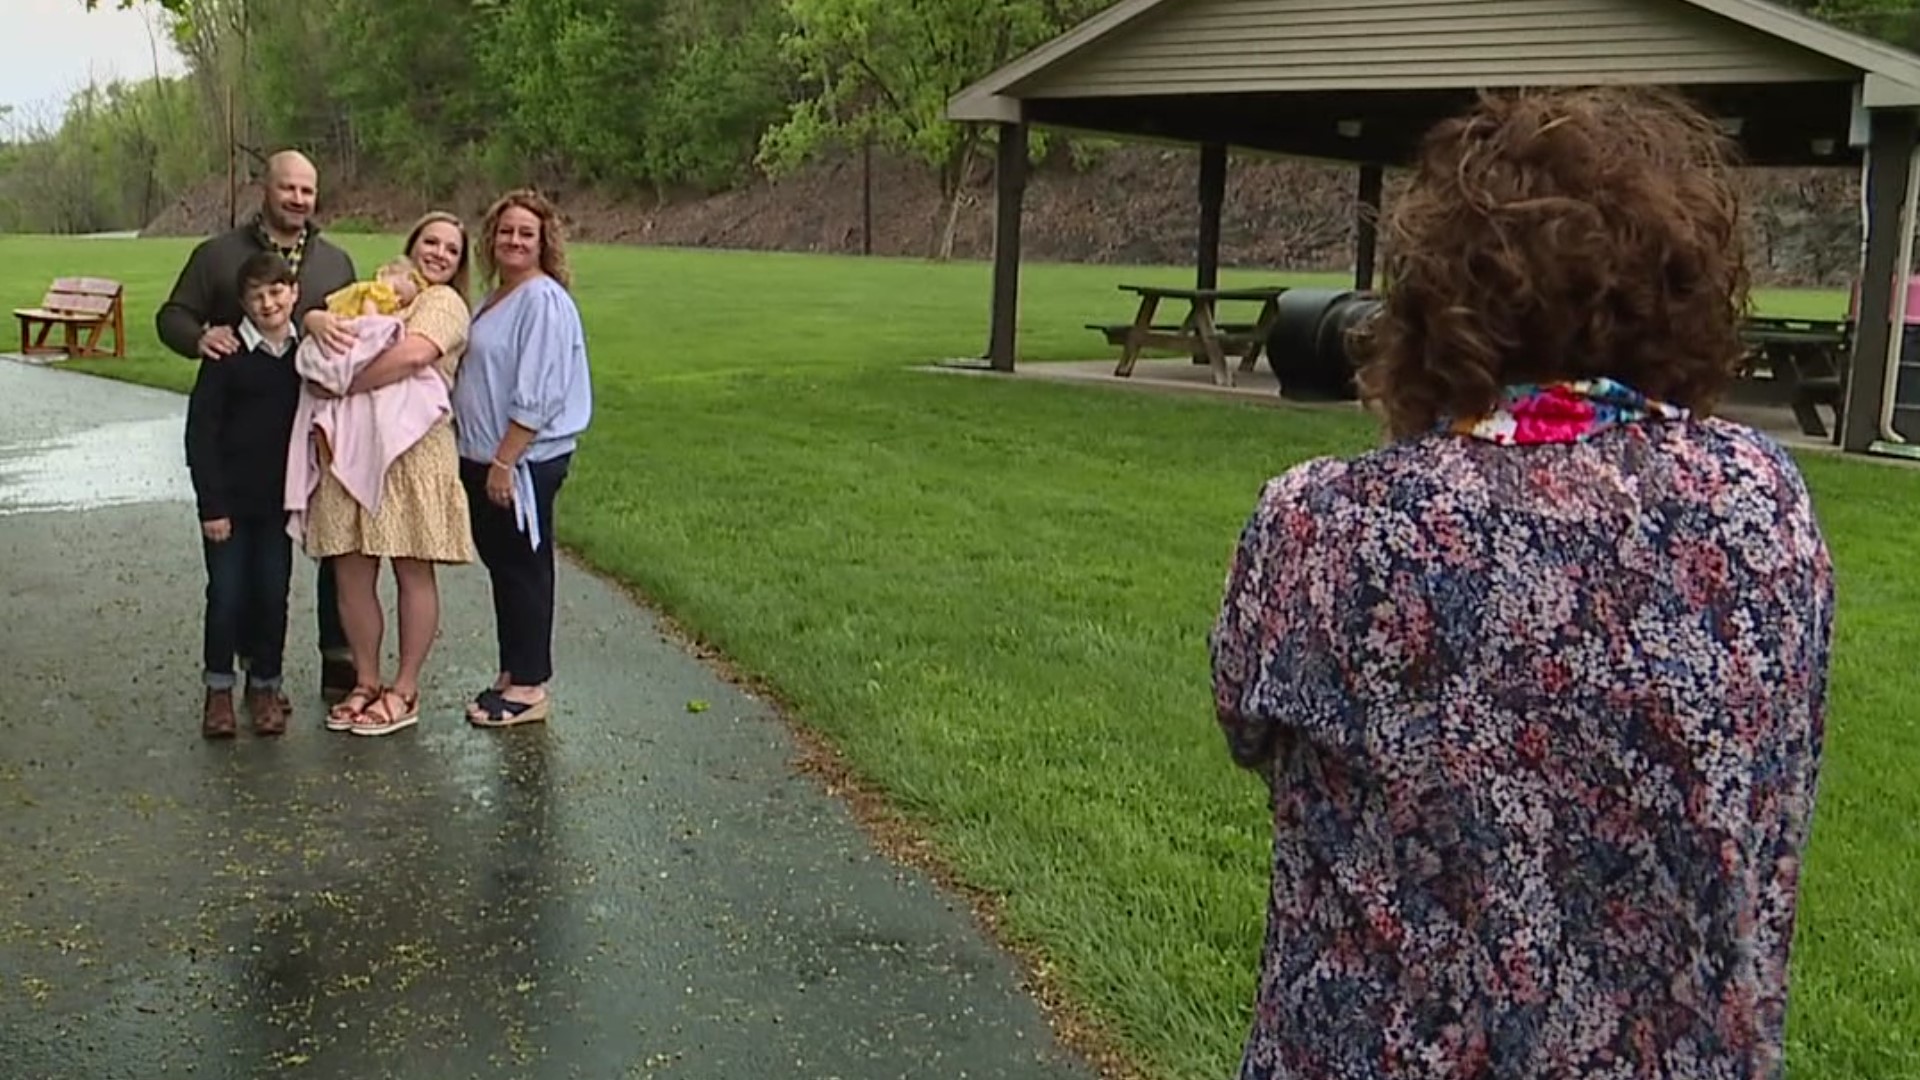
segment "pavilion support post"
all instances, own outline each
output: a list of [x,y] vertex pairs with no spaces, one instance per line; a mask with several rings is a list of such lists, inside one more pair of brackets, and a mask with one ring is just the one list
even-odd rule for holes
[[996,167],[996,214],[989,360],[993,370],[1007,372],[1014,371],[1016,353],[1023,205],[1028,169],[1028,127],[1024,122],[1000,123]]
[[1360,166],[1355,228],[1355,268],[1354,289],[1364,291],[1371,291],[1375,288],[1378,228],[1384,194],[1384,167],[1373,162]]
[[1227,165],[1227,146],[1219,143],[1208,143],[1202,147],[1199,164],[1198,190],[1200,214],[1198,235],[1196,288],[1204,290],[1218,288],[1220,245]]
[[1916,142],[1920,140],[1920,116],[1910,111],[1876,110],[1871,115],[1866,199],[1868,207],[1866,249],[1840,422],[1842,448],[1849,452],[1866,452],[1878,438],[1891,337],[1898,330],[1891,325],[1895,288],[1904,287],[1908,268],[1897,266],[1901,248],[1900,227]]

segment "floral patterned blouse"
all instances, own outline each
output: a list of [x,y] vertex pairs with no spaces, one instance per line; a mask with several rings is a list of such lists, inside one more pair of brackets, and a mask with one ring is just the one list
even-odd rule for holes
[[1516,391],[1494,420],[1461,424],[1347,461],[1311,460],[1269,483],[1241,538],[1212,640],[1217,711],[1235,760],[1268,776],[1275,814],[1271,899],[1253,1024],[1241,1078],[1746,1078],[1779,1076],[1800,854],[1807,837],[1820,755],[1833,603],[1830,561],[1798,472],[1781,448],[1748,429],[1642,400],[1617,387]]

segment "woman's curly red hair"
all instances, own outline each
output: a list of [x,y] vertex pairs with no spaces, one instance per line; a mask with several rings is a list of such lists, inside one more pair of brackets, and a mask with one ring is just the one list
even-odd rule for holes
[[1441,123],[1426,137],[1409,191],[1396,203],[1387,222],[1387,280],[1382,311],[1357,341],[1359,389],[1397,437],[1419,434],[1447,419],[1486,414],[1508,384],[1608,376],[1651,396],[1705,412],[1730,382],[1744,353],[1738,330],[1749,287],[1729,145],[1713,122],[1672,93],[1634,88],[1593,88],[1486,95],[1469,114]]

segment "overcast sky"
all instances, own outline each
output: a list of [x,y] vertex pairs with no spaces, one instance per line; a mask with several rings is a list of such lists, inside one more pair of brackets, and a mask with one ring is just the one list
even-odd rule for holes
[[116,78],[133,80],[150,76],[154,67],[146,21],[151,18],[159,41],[161,73],[171,75],[184,72],[184,63],[167,42],[165,25],[158,15],[142,14],[143,4],[130,11],[117,11],[117,0],[100,0],[99,9],[88,13],[83,0],[0,0],[0,44],[6,51],[0,62],[0,105],[14,106],[16,119],[56,119],[69,95],[88,84],[89,76],[103,83]]

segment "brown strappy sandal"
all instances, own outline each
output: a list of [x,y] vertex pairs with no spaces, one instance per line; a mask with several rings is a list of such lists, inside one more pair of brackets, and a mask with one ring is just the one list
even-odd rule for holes
[[381,688],[357,684],[336,704],[329,709],[325,722],[325,729],[338,732],[352,730],[355,719],[380,698]]
[[[354,735],[373,736],[384,736],[416,724],[418,720],[418,691],[410,695],[403,695],[390,687],[380,689],[378,698],[354,718],[350,729]],[[389,702],[399,702],[400,708],[396,711]]]

